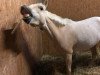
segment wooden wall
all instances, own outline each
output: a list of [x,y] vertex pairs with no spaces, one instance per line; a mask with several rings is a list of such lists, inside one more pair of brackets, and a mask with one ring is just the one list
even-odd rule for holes
[[[14,34],[11,34],[12,30],[13,26],[14,28],[14,23],[16,23],[21,17],[19,10],[19,7],[24,4],[30,4],[35,3],[35,0],[3,0],[1,1],[0,2],[0,74],[3,75],[34,75],[34,71],[35,67],[34,65],[35,65],[37,61],[43,55],[41,54],[46,54],[48,53],[54,55],[59,55],[63,56],[62,50],[57,42],[49,36],[50,35],[43,31],[41,31],[37,28],[34,28],[24,23],[23,22]],[[78,20],[87,18],[93,16],[100,16],[100,1],[98,0],[47,0],[49,1],[49,5],[48,10],[54,13],[63,17],[67,17],[72,19],[74,20]]]
[[49,0],[49,7],[50,5],[49,10],[63,17],[67,17],[73,19],[74,20],[78,20],[87,18],[93,16],[100,16],[100,1],[98,0],[56,0],[58,1],[54,0]]

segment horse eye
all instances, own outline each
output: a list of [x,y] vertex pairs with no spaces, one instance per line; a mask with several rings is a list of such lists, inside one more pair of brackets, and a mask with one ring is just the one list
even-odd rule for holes
[[43,10],[43,7],[41,6],[37,7],[41,10]]

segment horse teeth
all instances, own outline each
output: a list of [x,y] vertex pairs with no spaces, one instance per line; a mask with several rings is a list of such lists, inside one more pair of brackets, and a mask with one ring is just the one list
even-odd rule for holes
[[22,15],[25,17],[29,17],[31,15],[27,14]]

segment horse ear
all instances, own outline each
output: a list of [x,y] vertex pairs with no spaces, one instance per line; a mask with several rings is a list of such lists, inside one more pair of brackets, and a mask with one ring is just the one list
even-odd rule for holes
[[48,0],[37,0],[36,4],[37,3],[43,3],[47,8],[48,4]]
[[48,0],[43,0],[43,4],[47,7],[48,7]]

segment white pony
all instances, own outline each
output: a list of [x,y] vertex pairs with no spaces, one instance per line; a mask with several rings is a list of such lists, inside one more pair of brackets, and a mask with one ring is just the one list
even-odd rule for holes
[[[67,53],[66,54],[66,61],[67,75],[71,75],[71,71],[72,57],[73,51],[81,50],[85,51],[86,50],[91,49],[92,54],[93,58],[95,58],[97,54],[95,46],[100,42],[100,17],[92,17],[84,20],[78,21],[74,21],[70,19],[64,18],[63,18],[52,13],[46,10],[46,5],[45,5],[41,3],[36,3],[38,4],[33,4],[28,6],[26,5],[21,6],[21,12],[24,18],[24,21],[29,24],[34,24],[34,26],[39,26],[41,29],[41,27],[47,30],[50,34],[51,35],[55,37],[53,38],[56,38],[59,43],[64,50],[61,50]],[[59,27],[52,22],[56,22],[63,26]],[[42,24],[42,25],[40,24],[41,22]]]

